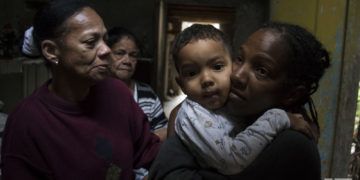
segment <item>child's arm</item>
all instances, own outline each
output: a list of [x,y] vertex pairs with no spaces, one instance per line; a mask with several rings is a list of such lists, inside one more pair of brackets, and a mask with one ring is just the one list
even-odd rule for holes
[[285,111],[278,109],[273,109],[268,111],[263,115],[252,125],[242,132],[238,134],[233,138],[229,136],[229,125],[225,123],[228,120],[217,117],[216,118],[209,116],[205,118],[200,110],[192,109],[192,111],[189,110],[185,113],[179,110],[179,114],[183,114],[184,118],[177,119],[176,124],[176,131],[179,136],[189,148],[198,157],[198,161],[203,164],[208,164],[217,169],[220,173],[227,174],[232,174],[239,173],[247,167],[273,139],[278,133],[285,129],[290,127],[290,122]]
[[290,127],[290,122],[288,116],[286,112],[280,109],[270,109],[261,116],[250,126],[249,126],[243,131],[239,133],[233,138],[226,136],[223,138],[224,142],[225,155],[222,155],[223,159],[225,162],[223,168],[221,172],[225,174],[233,174],[238,173],[242,171],[250,164],[251,164],[262,151],[275,137],[278,133]]

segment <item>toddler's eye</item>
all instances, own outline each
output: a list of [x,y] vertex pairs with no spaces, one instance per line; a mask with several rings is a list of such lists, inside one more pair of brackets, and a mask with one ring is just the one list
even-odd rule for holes
[[184,77],[189,78],[196,76],[198,72],[198,69],[192,66],[188,66],[183,68],[180,70],[181,75]]
[[213,69],[216,70],[222,70],[224,66],[224,64],[215,64],[214,66],[213,64]]
[[186,77],[192,77],[196,75],[197,73],[194,71],[186,71],[188,72],[183,72],[183,76]]

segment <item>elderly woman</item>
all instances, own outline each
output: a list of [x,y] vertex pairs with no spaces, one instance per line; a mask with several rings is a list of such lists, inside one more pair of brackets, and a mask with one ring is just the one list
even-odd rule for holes
[[145,83],[137,81],[132,78],[136,70],[138,60],[141,54],[141,50],[139,41],[133,33],[126,29],[122,27],[113,27],[108,31],[108,35],[107,44],[111,48],[112,54],[112,60],[111,71],[114,77],[119,79],[123,81],[128,87],[131,91],[135,100],[147,116],[150,123],[151,131],[152,131],[159,136],[162,141],[166,138],[167,124],[167,120],[165,115],[163,109],[161,102],[157,95],[149,85]]
[[59,1],[55,0],[38,12],[34,20],[34,38],[40,51],[52,73],[52,78],[21,102],[17,108],[10,115],[5,129],[2,152],[2,174],[4,179],[127,179],[134,179],[133,168],[148,167],[151,163],[158,151],[160,143],[159,138],[151,133],[146,116],[137,105],[126,85],[119,80],[108,78],[110,49],[105,43],[106,29],[102,19],[90,5],[81,1]]

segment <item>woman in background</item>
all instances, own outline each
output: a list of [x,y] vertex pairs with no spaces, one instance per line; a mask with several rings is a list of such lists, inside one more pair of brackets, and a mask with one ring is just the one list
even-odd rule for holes
[[137,81],[133,78],[137,66],[137,62],[141,55],[141,51],[140,44],[138,40],[134,34],[128,30],[122,27],[112,27],[108,32],[108,36],[107,45],[111,48],[112,54],[112,61],[110,69],[114,77],[119,79],[123,81],[128,87],[131,91],[135,100],[147,116],[150,123],[151,131],[152,131],[159,136],[161,140],[165,140],[166,136],[167,119],[164,113],[162,105],[160,100],[156,94],[153,90],[148,84]]
[[[137,81],[133,78],[137,66],[137,62],[141,55],[141,51],[140,44],[138,40],[134,34],[128,30],[122,27],[113,27],[108,31],[108,35],[107,44],[111,49],[112,53],[112,60],[110,68],[112,75],[116,78],[121,80],[125,83],[132,93],[135,100],[143,111],[147,116],[150,124],[150,130],[156,134],[162,142],[166,139],[167,133],[167,120],[160,100],[156,94],[153,90],[148,84]],[[148,170],[144,168],[133,170],[136,174],[136,180],[140,180],[147,176]]]

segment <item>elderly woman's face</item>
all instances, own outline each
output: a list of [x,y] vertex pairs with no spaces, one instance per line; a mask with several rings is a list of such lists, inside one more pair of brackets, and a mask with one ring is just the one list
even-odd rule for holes
[[58,65],[62,72],[74,76],[74,79],[84,79],[91,82],[95,82],[103,79],[109,74],[109,60],[110,50],[104,41],[106,34],[106,29],[102,20],[96,12],[90,8],[84,8],[78,13],[72,16],[64,22],[64,24],[66,31],[59,41],[59,63]]
[[112,55],[112,61],[111,70],[114,75],[118,78],[122,80],[127,81],[131,79],[136,69],[137,59],[139,55],[139,50],[134,41],[134,40],[126,36],[124,37],[123,37],[111,47]]
[[245,43],[240,48],[238,57],[233,64],[233,71],[231,76],[232,86],[229,98],[229,107],[232,114],[243,117],[256,117],[265,110],[275,107],[280,106],[284,95],[282,83],[285,78],[285,63],[286,59],[284,51],[286,50],[285,46],[281,43],[280,35],[270,30],[259,30],[251,35]]

